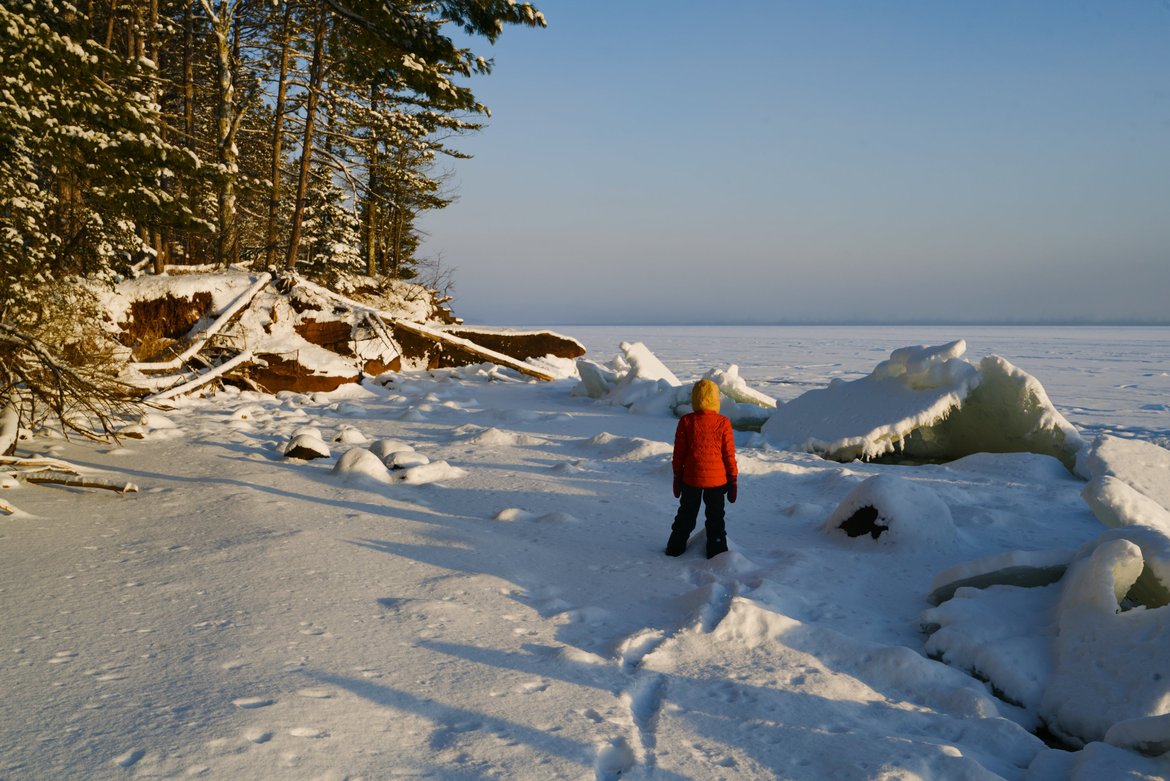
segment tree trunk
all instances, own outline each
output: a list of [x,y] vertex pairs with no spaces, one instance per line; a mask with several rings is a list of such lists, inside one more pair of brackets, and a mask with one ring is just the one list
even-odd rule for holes
[[[377,169],[379,162],[379,142],[377,131],[371,128],[367,154],[368,176],[366,195],[365,224],[364,228],[367,275],[373,278],[377,273],[377,188],[378,184]],[[371,114],[376,116],[378,107],[378,86],[371,86],[370,105]]]
[[234,11],[237,5],[233,2],[222,2],[218,13],[211,7],[211,0],[199,0],[210,21],[215,40],[218,71],[219,98],[216,115],[217,121],[217,159],[224,172],[217,196],[217,235],[215,247],[215,261],[217,265],[226,265],[235,246],[237,221],[236,182],[238,171],[237,153],[234,145],[235,94],[232,39]]
[[286,263],[287,267],[292,268],[296,265],[308,191],[314,130],[320,87],[323,81],[324,61],[324,41],[326,29],[327,14],[324,2],[319,2],[317,6],[317,17],[314,31],[313,54],[310,72],[304,131],[300,159],[297,190]]
[[266,265],[270,268],[276,264],[277,240],[277,219],[281,195],[282,176],[281,169],[283,150],[283,129],[287,92],[290,50],[292,3],[288,2],[285,7],[281,31],[278,86],[274,113],[272,139],[272,164],[271,168],[272,186],[270,193],[268,218],[266,232]]

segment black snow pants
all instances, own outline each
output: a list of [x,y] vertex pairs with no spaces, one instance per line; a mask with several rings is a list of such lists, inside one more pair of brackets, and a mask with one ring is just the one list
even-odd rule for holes
[[696,525],[701,502],[705,509],[705,526],[708,545],[715,541],[722,541],[725,537],[725,510],[724,499],[727,489],[726,485],[709,488],[701,488],[690,486],[684,483],[681,487],[680,504],[671,531],[688,537]]

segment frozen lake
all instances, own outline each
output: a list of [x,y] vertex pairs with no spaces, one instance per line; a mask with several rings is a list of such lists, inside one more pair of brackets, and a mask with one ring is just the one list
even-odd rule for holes
[[747,382],[780,400],[789,400],[811,388],[824,386],[834,378],[855,379],[868,373],[893,350],[908,345],[941,344],[963,338],[967,343],[966,359],[976,362],[987,354],[999,355],[1040,380],[1055,407],[1089,439],[1103,432],[1152,440],[1164,446],[1170,441],[1170,327],[1093,326],[556,326],[552,327],[583,342],[591,359],[605,363],[618,353],[621,341],[642,341],[683,380],[703,374],[708,369],[736,363]]

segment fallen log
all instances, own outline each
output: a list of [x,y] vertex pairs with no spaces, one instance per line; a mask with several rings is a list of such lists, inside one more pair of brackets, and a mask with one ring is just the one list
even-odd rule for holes
[[119,482],[99,477],[77,475],[73,473],[49,470],[20,473],[19,478],[27,482],[41,484],[54,484],[72,487],[97,488],[111,490],[119,493],[138,492],[138,488],[135,484],[127,482]]
[[528,364],[503,354],[488,349],[466,339],[454,336],[418,323],[392,318],[391,323],[395,327],[430,340],[441,345],[449,345],[465,351],[486,361],[510,368],[525,375],[546,381],[553,381],[555,377]]
[[203,373],[186,383],[149,396],[144,401],[148,403],[168,400],[177,396],[186,394],[196,390],[243,364],[255,360],[251,350],[246,350],[229,360]]
[[179,369],[201,351],[209,340],[234,319],[271,281],[272,277],[267,272],[260,275],[256,282],[237,297],[229,307],[212,323],[200,333],[200,338],[194,342],[180,355],[167,362],[132,363],[132,368],[145,372],[154,372],[173,371]]

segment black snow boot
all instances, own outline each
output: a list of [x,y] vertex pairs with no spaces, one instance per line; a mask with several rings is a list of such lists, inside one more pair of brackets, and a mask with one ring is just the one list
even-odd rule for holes
[[685,552],[689,535],[678,532],[672,532],[669,538],[665,551],[666,555],[674,557],[680,556]]
[[707,559],[711,559],[720,554],[728,551],[726,537],[708,538],[706,549],[706,555]]

